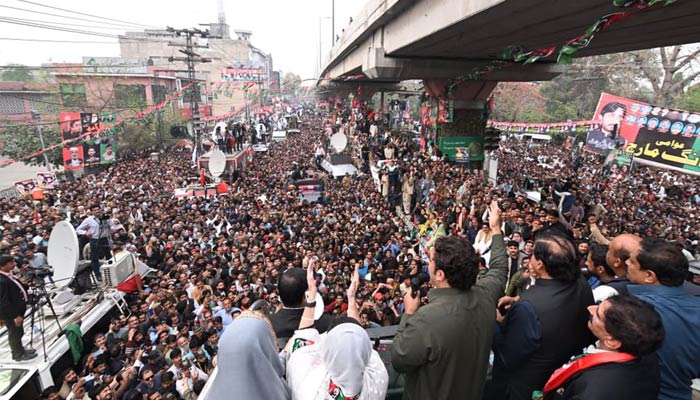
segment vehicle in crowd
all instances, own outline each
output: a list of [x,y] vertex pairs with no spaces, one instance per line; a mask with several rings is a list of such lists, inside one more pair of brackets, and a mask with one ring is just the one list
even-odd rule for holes
[[24,319],[24,334],[22,338],[24,348],[35,348],[38,354],[34,359],[27,361],[13,361],[6,327],[0,328],[0,400],[21,399],[38,399],[41,391],[55,384],[53,378],[74,364],[69,336],[79,333],[77,339],[92,338],[96,333],[108,330],[109,320],[120,312],[129,312],[124,293],[115,288],[137,274],[144,276],[151,272],[150,268],[128,251],[121,251],[101,264],[102,285],[98,285],[92,275],[90,260],[80,259],[81,254],[75,229],[66,221],[60,221],[51,231],[48,248],[48,267],[44,268],[43,276],[30,285],[29,292],[36,301],[30,302]]
[[294,185],[298,188],[299,192],[300,201],[316,202],[320,200],[323,196],[324,188],[324,184],[322,180],[314,179],[310,178],[308,179],[301,179],[294,182]]
[[326,171],[332,178],[341,178],[347,175],[353,176],[359,174],[359,170],[354,166],[351,155],[345,154],[331,154],[322,160],[320,164],[322,169]]
[[287,138],[287,131],[281,130],[277,130],[279,131],[273,131],[271,138],[272,141],[278,142],[282,142],[286,140]]
[[253,144],[252,147],[253,151],[257,153],[263,153],[268,152],[269,149],[267,144],[265,143],[255,143],[257,144]]

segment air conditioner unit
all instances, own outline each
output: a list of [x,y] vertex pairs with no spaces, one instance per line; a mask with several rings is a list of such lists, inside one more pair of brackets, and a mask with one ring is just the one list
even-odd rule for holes
[[135,271],[135,258],[130,252],[120,252],[104,264],[100,268],[103,279],[103,283],[108,287],[114,288],[132,276]]

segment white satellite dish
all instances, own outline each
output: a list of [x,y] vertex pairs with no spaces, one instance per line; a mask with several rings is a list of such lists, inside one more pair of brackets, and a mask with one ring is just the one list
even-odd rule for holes
[[211,154],[209,159],[209,163],[208,167],[211,174],[217,179],[224,171],[226,167],[226,156],[220,149],[216,149],[211,152]]
[[79,244],[76,232],[73,226],[68,221],[61,221],[55,225],[49,237],[47,257],[49,265],[53,268],[53,280],[57,288],[64,288],[70,284],[78,271],[79,252]]
[[347,144],[347,136],[342,133],[337,133],[330,137],[330,144],[333,149],[338,153],[340,153],[346,148]]

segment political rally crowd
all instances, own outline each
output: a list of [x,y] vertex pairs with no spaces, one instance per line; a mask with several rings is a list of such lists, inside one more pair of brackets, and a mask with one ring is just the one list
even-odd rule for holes
[[[499,184],[487,183],[483,173],[445,160],[429,143],[423,152],[411,137],[382,131],[371,119],[357,124],[346,115],[331,119],[319,112],[306,112],[303,132],[270,145],[267,154],[257,153],[248,168],[229,183],[226,195],[174,198],[173,191],[200,177],[189,150],[174,147],[156,160],[146,156],[121,160],[93,177],[61,182],[37,206],[28,198],[0,200],[0,270],[10,286],[25,270],[45,264],[49,233],[57,222],[68,219],[87,243],[92,240],[88,220],[107,215],[115,251],[130,251],[154,270],[127,295],[129,311],[112,317],[108,330],[85,339],[88,348],[79,363],[53,378],[56,384],[42,393],[46,399],[195,399],[206,389],[206,399],[385,399],[397,390],[407,399],[555,399],[691,399],[691,380],[700,376],[700,272],[690,266],[698,251],[700,188],[696,177],[639,166],[625,176],[603,172],[602,160],[582,152],[509,140],[499,146]],[[331,153],[328,136],[340,130],[348,135],[360,174],[331,180],[317,166],[315,156]],[[303,201],[297,182],[305,177],[324,181],[322,198],[315,202]],[[372,343],[366,329],[397,325],[398,329],[390,345]],[[236,151],[248,138],[236,133],[228,151]],[[13,325],[16,315],[2,314],[3,325]],[[21,361],[33,356],[13,351]]]

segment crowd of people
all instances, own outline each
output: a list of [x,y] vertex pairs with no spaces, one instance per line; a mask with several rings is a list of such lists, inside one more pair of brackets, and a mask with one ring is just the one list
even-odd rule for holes
[[[696,179],[662,170],[639,168],[626,177],[600,176],[601,163],[593,157],[548,146],[533,148],[518,142],[503,142],[499,151],[499,186],[485,182],[483,173],[444,160],[437,151],[422,152],[411,137],[382,131],[368,121],[350,127],[347,120],[310,113],[303,133],[271,145],[269,155],[257,155],[251,166],[230,183],[228,195],[176,199],[171,193],[199,175],[188,150],[175,148],[155,160],[146,157],[121,160],[90,179],[60,182],[37,206],[29,198],[1,199],[0,253],[11,256],[0,260],[0,283],[15,268],[20,272],[44,263],[50,228],[66,218],[77,227],[94,216],[107,216],[116,251],[130,251],[156,271],[128,296],[129,311],[112,317],[108,331],[86,339],[89,350],[74,367],[64,371],[42,395],[49,399],[195,399],[209,380],[209,398],[284,399],[383,399],[389,389],[389,369],[405,374],[404,398],[530,399],[535,391],[548,398],[689,399],[691,379],[700,376],[700,344],[694,334],[700,326],[698,275],[689,274],[688,259],[695,256],[700,225],[691,208],[700,201]],[[313,165],[320,145],[329,154],[328,135],[341,130],[349,134],[362,174],[335,180],[324,178]],[[364,328],[400,325],[391,348],[391,364],[381,361]],[[321,176],[325,184],[320,202],[302,201],[296,179]],[[573,372],[562,365],[584,351],[591,364]],[[254,130],[233,126],[235,142],[218,144],[230,151],[251,138],[234,133]],[[540,190],[542,201],[535,204],[522,193],[531,187]],[[32,359],[35,355],[13,350],[13,358]],[[2,315],[3,325],[14,325],[14,315]],[[562,164],[555,169],[542,166],[555,158]]]

